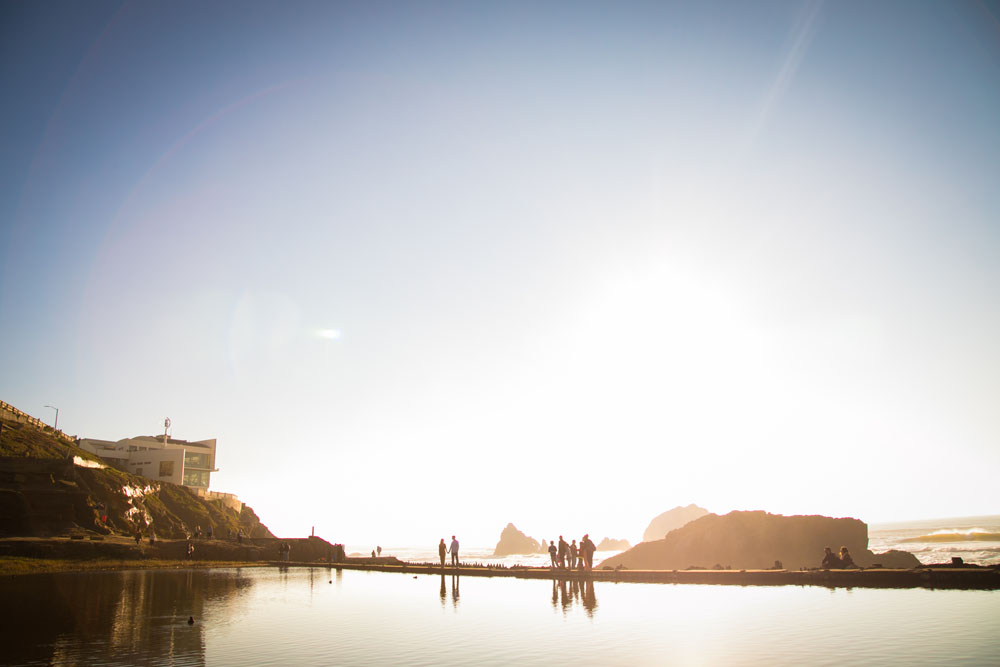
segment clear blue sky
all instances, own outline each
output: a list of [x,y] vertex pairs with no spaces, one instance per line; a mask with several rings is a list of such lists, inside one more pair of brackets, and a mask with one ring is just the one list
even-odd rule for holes
[[457,532],[470,543],[491,544],[509,520],[536,537],[587,533],[637,539],[651,517],[675,505],[855,516],[869,521],[1000,512],[994,489],[1000,448],[1000,17],[996,2],[468,3],[65,3],[7,2],[0,6],[0,398],[50,421],[55,404],[66,432],[110,440],[156,432],[170,416],[175,438],[220,440],[215,489],[240,493],[279,534],[319,533],[346,542],[428,543]]

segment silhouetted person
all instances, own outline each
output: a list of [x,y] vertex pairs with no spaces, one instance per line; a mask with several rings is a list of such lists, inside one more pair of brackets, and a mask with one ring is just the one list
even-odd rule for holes
[[[444,567],[445,565],[445,560],[447,551],[447,547],[445,543],[444,538],[441,538],[438,548],[441,566]],[[442,590],[444,586],[443,579],[442,580]]]
[[842,567],[840,559],[832,552],[831,547],[825,547],[825,551],[821,566],[822,569],[838,569]]
[[840,555],[841,567],[847,569],[857,568],[846,546],[843,546],[840,551]]
[[554,569],[558,567],[557,552],[557,548],[554,541],[550,541],[550,547],[549,545],[548,550],[550,557],[551,563],[551,567]]
[[452,566],[455,567],[459,567],[459,543],[455,535],[453,535],[451,544],[449,548],[449,553],[451,554]]
[[192,542],[188,540],[186,547],[186,559],[191,559],[193,555],[194,550],[194,546]]
[[141,544],[142,535],[141,530],[137,530],[135,536],[135,540],[137,545]]
[[589,539],[589,534],[585,534],[581,541],[581,547],[583,554],[586,570],[592,570],[593,566],[593,555],[596,550],[596,545]]
[[576,569],[577,565],[578,557],[578,549],[577,544],[575,538],[571,543],[569,547],[570,569]]
[[382,550],[381,546],[377,546],[377,553],[380,558]]
[[559,535],[558,552],[558,559],[560,568],[566,568],[566,561],[568,554],[568,544],[564,541],[563,536]]
[[374,549],[371,553],[371,556],[373,559],[376,558],[376,552]]

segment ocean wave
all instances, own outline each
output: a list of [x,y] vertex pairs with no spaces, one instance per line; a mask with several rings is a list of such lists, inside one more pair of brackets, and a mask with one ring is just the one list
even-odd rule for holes
[[902,543],[927,542],[937,543],[938,542],[967,542],[971,541],[1000,542],[1000,533],[992,532],[984,532],[975,530],[960,532],[939,532],[898,540]]

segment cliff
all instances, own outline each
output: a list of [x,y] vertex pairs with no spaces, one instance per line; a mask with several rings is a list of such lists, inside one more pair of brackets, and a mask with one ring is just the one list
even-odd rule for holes
[[501,533],[500,539],[495,548],[493,557],[502,557],[510,555],[533,554],[545,551],[540,547],[539,542],[529,537],[517,529],[512,523],[508,523]]
[[696,568],[768,569],[779,560],[785,569],[819,568],[826,545],[838,551],[843,545],[849,549],[857,565],[864,567],[879,563],[888,568],[911,568],[919,565],[916,557],[909,553],[896,551],[877,555],[868,550],[868,529],[866,524],[854,518],[833,518],[821,516],[782,516],[759,511],[745,512],[735,511],[723,516],[709,514],[672,531],[660,540],[645,542],[601,563],[601,567],[625,567],[631,569],[659,569],[664,570]]
[[210,527],[218,538],[242,530],[245,536],[255,538],[274,537],[250,508],[244,505],[240,512],[223,506],[221,502],[200,498],[189,488],[173,484],[156,482],[109,467],[93,468],[74,465],[74,459],[95,465],[101,463],[97,457],[78,448],[49,430],[3,417],[0,439],[0,536],[27,536],[44,537],[77,533],[133,535],[138,527],[147,533],[151,527],[160,538],[181,538],[193,533],[199,525],[205,534]]
[[652,520],[643,535],[643,541],[653,541],[662,539],[668,533],[708,514],[708,510],[693,504],[684,507],[678,506],[659,515]]
[[600,541],[596,548],[600,551],[623,550],[630,548],[630,543],[624,539],[614,539],[606,537]]

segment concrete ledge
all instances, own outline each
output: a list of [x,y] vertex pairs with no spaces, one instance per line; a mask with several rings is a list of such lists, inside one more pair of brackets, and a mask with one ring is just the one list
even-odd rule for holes
[[[961,568],[922,568],[907,570],[893,570],[877,568],[861,570],[804,570],[800,571],[778,570],[618,570],[570,571],[545,568],[495,568],[480,566],[443,567],[434,565],[405,563],[395,564],[358,562],[366,559],[350,559],[345,562],[329,564],[331,568],[395,573],[489,577],[508,577],[524,579],[561,580],[581,580],[638,583],[768,586],[794,585],[801,586],[821,586],[829,588],[914,588],[1000,590],[1000,569],[977,567]],[[316,563],[275,563],[283,565],[301,565],[316,566]]]

